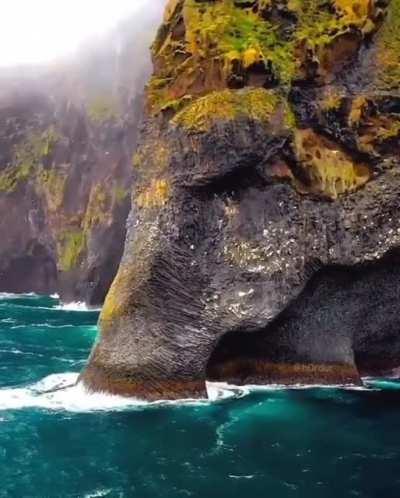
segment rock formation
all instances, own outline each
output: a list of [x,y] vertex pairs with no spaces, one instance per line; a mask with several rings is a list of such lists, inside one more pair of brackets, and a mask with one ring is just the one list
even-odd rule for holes
[[148,49],[158,14],[154,6],[140,25],[135,18],[126,20],[112,33],[82,48],[78,55],[45,67],[3,69],[0,74],[0,224],[0,291],[49,293],[58,292],[64,301],[80,300],[95,305],[102,303],[118,268],[126,234],[126,221],[130,208],[130,193],[135,174],[132,163],[142,111],[143,86],[151,71]]
[[124,256],[100,318],[101,334],[81,379],[89,389],[153,399],[204,397],[206,379],[243,383],[359,383],[361,374],[381,374],[400,366],[399,302],[400,192],[400,0],[363,0],[170,0],[153,47],[154,73],[146,89],[146,122],[134,162],[139,178],[135,185]]

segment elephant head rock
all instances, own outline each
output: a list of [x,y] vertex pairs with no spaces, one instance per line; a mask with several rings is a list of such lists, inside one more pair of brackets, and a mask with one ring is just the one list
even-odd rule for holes
[[99,338],[81,378],[88,389],[149,399],[197,398],[205,395],[206,379],[242,383],[359,383],[364,374],[382,374],[400,366],[400,217],[400,0],[263,0],[170,0],[153,47],[154,73],[146,88],[146,116],[134,164],[140,179],[134,187],[124,257],[101,314]]

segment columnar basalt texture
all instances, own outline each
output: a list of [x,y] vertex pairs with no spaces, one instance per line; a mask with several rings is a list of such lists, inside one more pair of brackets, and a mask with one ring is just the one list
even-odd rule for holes
[[143,15],[145,25],[138,25],[136,18],[127,20],[102,40],[81,50],[78,55],[46,68],[2,69],[0,76],[0,292],[35,292],[48,294],[58,292],[64,301],[84,301],[92,305],[102,304],[117,271],[122,254],[126,232],[126,221],[130,208],[130,193],[135,174],[132,164],[142,113],[144,84],[151,71],[148,49],[151,39],[150,33],[160,18],[154,5],[154,13]]
[[296,0],[170,0],[153,49],[154,73],[147,87],[146,122],[134,162],[139,178],[134,190],[124,257],[100,317],[101,334],[81,378],[88,388],[149,399],[205,396],[205,379],[247,383],[360,383],[360,374],[379,374],[400,366],[398,249],[400,242],[400,171],[399,166],[400,138],[400,1]]

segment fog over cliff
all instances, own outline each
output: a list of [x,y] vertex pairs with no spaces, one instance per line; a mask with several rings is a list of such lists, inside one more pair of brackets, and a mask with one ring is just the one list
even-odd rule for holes
[[162,2],[147,2],[143,0],[128,0],[102,1],[86,0],[82,2],[78,0],[60,0],[56,1],[48,0],[41,0],[37,2],[26,0],[13,0],[2,5],[2,15],[0,21],[0,67],[7,67],[31,64],[45,64],[63,57],[71,55],[79,50],[83,43],[90,39],[100,38],[114,29],[123,20],[133,17],[141,20],[140,24],[143,28],[147,26],[150,19],[160,11],[159,6]]
[[[78,50],[67,53],[53,62],[8,66],[0,69],[0,212],[9,214],[0,218],[0,291],[19,292],[59,293],[65,301],[79,300],[94,304],[102,302],[118,268],[125,237],[125,225],[130,206],[130,193],[135,174],[132,165],[132,157],[136,147],[139,124],[141,120],[143,87],[151,72],[150,45],[162,16],[163,1],[135,3],[131,14],[120,20],[112,30],[94,33],[95,27],[88,22],[87,37]],[[12,56],[12,37],[8,41],[10,55],[0,51],[1,65]],[[27,61],[32,54],[28,36],[25,37]],[[63,37],[62,19],[48,17],[47,22],[58,22]],[[46,28],[40,33],[40,24],[35,27],[37,35],[46,38]],[[49,38],[45,43],[57,45],[60,40]],[[78,38],[71,30],[71,48]],[[15,51],[15,62],[22,60]],[[110,22],[115,18],[110,13]],[[104,15],[104,4],[100,8]]]
[[[158,0],[149,4],[141,0],[129,3],[125,0],[114,2],[103,2],[98,6],[90,1],[78,8],[75,1],[58,3],[59,12],[55,12],[54,8],[41,17],[47,0],[42,1],[40,9],[28,20],[31,4],[20,23],[13,22],[21,0],[6,8],[0,23],[0,98],[9,88],[11,84],[26,87],[28,79],[33,86],[39,78],[38,85],[43,85],[44,79],[48,81],[57,74],[61,74],[62,79],[70,81],[78,70],[81,81],[80,86],[89,86],[91,90],[101,90],[115,86],[115,73],[122,74],[130,80],[125,83],[137,86],[139,91],[151,72],[150,53],[149,48],[162,17],[163,0]],[[68,23],[72,18],[74,23],[73,30]],[[75,81],[73,81],[74,90],[77,90]],[[34,24],[38,18],[40,24]],[[22,34],[24,28],[28,29]],[[29,22],[29,27],[24,25]]]

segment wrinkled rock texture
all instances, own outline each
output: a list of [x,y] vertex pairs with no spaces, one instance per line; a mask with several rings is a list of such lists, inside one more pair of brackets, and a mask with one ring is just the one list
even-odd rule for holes
[[135,175],[132,164],[143,107],[143,87],[151,69],[148,51],[157,17],[155,9],[152,16],[147,15],[144,24],[138,25],[136,18],[125,21],[112,33],[84,47],[78,55],[47,67],[3,69],[0,75],[0,291],[49,293],[58,292],[64,301],[84,301],[93,306],[102,303],[118,268],[126,234],[126,221],[130,208],[130,194]]
[[154,73],[147,87],[146,122],[134,162],[139,178],[135,185],[124,257],[101,314],[101,334],[82,378],[88,388],[151,399],[205,396],[205,379],[245,383],[359,383],[361,374],[382,374],[400,366],[399,304],[400,186],[399,142],[400,130],[400,1],[298,0],[170,0],[153,49]]

